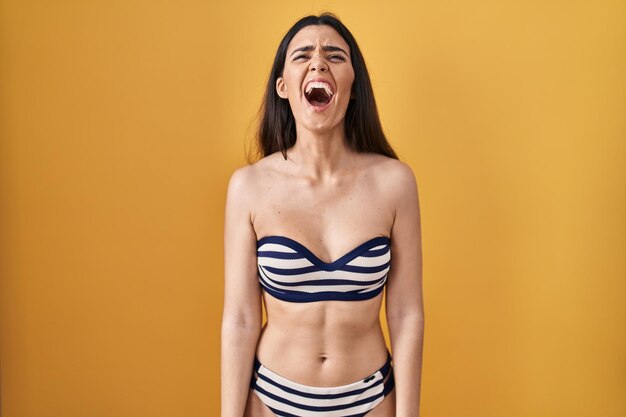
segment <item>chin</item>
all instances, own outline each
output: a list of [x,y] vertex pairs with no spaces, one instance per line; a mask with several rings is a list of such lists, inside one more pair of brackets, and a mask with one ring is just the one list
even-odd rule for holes
[[310,122],[302,124],[303,128],[311,132],[320,134],[324,133],[329,132],[338,128],[342,123],[335,123],[333,124],[330,120],[325,122]]

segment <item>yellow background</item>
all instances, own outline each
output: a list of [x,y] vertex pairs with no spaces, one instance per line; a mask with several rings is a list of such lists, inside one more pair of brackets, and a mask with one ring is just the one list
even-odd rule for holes
[[224,2],[180,1],[56,1],[4,0],[0,5],[1,375],[2,417],[101,417],[219,416],[219,343],[223,280],[223,214],[226,184],[233,169],[246,163],[256,113],[276,48],[285,31],[303,14],[334,11],[357,37],[369,67],[385,132],[403,160],[412,166],[419,184],[422,214],[426,321],[421,412],[424,417],[474,416],[619,417],[626,416],[626,3],[622,1],[334,1]]

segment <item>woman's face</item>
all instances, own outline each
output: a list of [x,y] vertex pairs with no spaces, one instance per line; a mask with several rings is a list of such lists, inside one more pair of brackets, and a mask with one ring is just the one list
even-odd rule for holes
[[288,100],[298,128],[303,128],[318,133],[330,130],[339,125],[343,126],[343,122],[350,99],[355,75],[350,58],[349,46],[335,29],[327,25],[311,25],[303,28],[297,33],[288,45],[283,73],[276,83],[277,92],[280,97]]

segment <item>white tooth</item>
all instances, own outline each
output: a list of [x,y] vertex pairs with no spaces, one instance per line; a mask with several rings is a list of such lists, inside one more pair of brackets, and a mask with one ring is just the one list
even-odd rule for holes
[[329,84],[325,82],[315,81],[314,82],[310,82],[307,86],[305,91],[307,94],[314,88],[324,88],[327,93],[331,96],[333,95],[332,91]]

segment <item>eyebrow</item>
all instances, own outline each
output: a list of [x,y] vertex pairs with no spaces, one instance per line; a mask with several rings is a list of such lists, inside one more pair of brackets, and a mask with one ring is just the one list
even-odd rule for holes
[[[322,46],[322,50],[325,51],[339,51],[343,52],[347,57],[348,55],[345,50],[339,47],[330,45],[325,45],[327,46]],[[294,50],[290,55],[291,56],[297,52],[302,51],[302,52],[314,50],[315,49],[313,45],[307,45],[302,47],[301,47]]]

